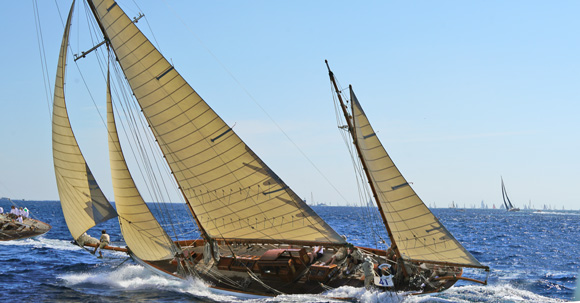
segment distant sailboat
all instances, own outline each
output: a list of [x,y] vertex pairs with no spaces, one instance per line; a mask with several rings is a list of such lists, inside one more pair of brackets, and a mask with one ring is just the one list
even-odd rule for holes
[[[342,286],[373,286],[383,291],[409,291],[416,294],[443,291],[461,280],[487,283],[462,276],[463,268],[478,268],[489,272],[489,268],[481,264],[464,248],[426,207],[399,172],[376,137],[352,91],[351,133],[356,142],[363,165],[370,168],[368,177],[392,244],[387,251],[376,248],[354,247],[321,218],[259,158],[196,92],[135,25],[138,18],[130,19],[115,1],[109,0],[87,0],[89,10],[104,41],[80,56],[84,56],[103,45],[107,47],[106,54],[111,60],[105,65],[121,71],[128,87],[156,142],[201,234],[201,238],[193,240],[174,240],[159,223],[143,199],[129,170],[119,139],[108,70],[106,74],[106,93],[109,157],[116,209],[106,199],[83,156],[71,127],[65,101],[65,71],[74,1],[67,19],[59,56],[53,103],[53,155],[56,179],[63,212],[73,239],[79,240],[88,229],[104,221],[118,217],[121,231],[128,248],[108,247],[127,252],[136,262],[162,275],[179,279],[198,278],[206,282],[212,290],[242,297],[265,297],[283,294],[317,294]],[[347,252],[370,271],[350,266],[352,259],[347,257]],[[166,220],[171,228],[179,224],[174,214],[168,213]],[[329,70],[331,80],[336,87],[333,75]]]
[[[6,209],[6,213],[0,213],[0,241],[18,240],[23,239],[30,238],[42,235],[48,232],[52,228],[49,224],[22,214],[18,215],[10,213]],[[11,199],[2,197],[2,200],[11,202],[13,203]]]
[[514,207],[509,198],[506,191],[504,183],[503,178],[501,178],[501,184],[503,201],[506,209],[508,210],[506,211],[520,211],[520,209],[516,207]]

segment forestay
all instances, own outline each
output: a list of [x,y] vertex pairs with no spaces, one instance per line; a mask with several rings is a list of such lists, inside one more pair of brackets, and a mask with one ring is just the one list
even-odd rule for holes
[[392,234],[392,238],[402,256],[406,260],[425,261],[446,264],[454,264],[471,267],[484,268],[453,236],[438,220],[417,195],[395,165],[376,135],[354,93],[351,87],[351,97],[353,122],[356,141],[360,149],[361,156],[366,165],[373,186],[384,217]]
[[64,216],[72,236],[76,239],[89,229],[99,223],[110,219],[116,216],[115,210],[105,197],[93,176],[81,152],[71,127],[66,107],[64,94],[65,70],[70,28],[74,4],[73,1],[64,32],[58,63],[54,94],[52,123],[53,159],[57,185]]
[[316,214],[266,165],[252,151],[191,87],[158,51],[113,0],[89,1],[101,28],[104,32],[156,138],[164,155],[206,238],[284,243],[310,243],[345,244],[344,240]]

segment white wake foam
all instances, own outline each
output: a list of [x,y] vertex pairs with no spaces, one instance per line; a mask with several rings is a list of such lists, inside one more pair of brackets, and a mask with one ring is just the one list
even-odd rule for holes
[[507,285],[493,285],[481,286],[473,285],[457,287],[453,287],[441,293],[429,295],[408,297],[403,301],[406,303],[441,302],[459,303],[463,302],[467,303],[472,302],[512,302],[547,303],[566,302],[564,300],[546,297],[534,293],[530,291],[518,289],[506,284]]
[[41,237],[22,239],[23,240],[5,241],[1,241],[0,245],[15,246],[28,246],[36,248],[48,248],[58,250],[64,250],[68,251],[81,250],[81,248],[77,246],[70,243],[70,241],[63,240],[57,239],[50,239],[39,236]]
[[[407,296],[403,294],[368,291],[362,288],[346,287],[338,288],[328,292],[324,296],[306,295],[281,295],[273,298],[253,299],[244,300],[247,302],[256,303],[275,302],[331,302],[330,297],[345,297],[356,298],[357,302],[370,303],[392,303],[396,302],[413,303],[438,302],[502,302],[516,302],[549,303],[564,302],[565,300],[551,298],[539,295],[529,291],[518,289],[506,284],[482,286],[472,285],[453,287],[441,293],[417,296]],[[104,287],[114,290],[160,290],[186,294],[199,298],[203,298],[218,302],[239,302],[241,298],[217,293],[201,281],[192,279],[186,280],[170,279],[153,274],[148,270],[139,265],[124,265],[115,269],[101,269],[86,273],[67,274],[59,276],[68,287],[74,288],[78,287],[83,288],[88,284],[98,289]]]

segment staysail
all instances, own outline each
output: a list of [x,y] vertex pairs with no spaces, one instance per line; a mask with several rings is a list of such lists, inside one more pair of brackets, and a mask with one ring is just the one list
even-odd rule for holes
[[192,88],[135,25],[113,0],[100,0],[89,3],[103,33],[110,44],[178,184],[191,208],[205,238],[241,241],[256,241],[276,243],[321,243],[342,245],[346,242],[329,226],[261,160],[209,106]]
[[81,152],[71,127],[66,107],[64,92],[65,70],[70,28],[74,4],[74,0],[66,24],[61,46],[57,69],[54,94],[52,125],[53,159],[57,185],[63,213],[68,227],[74,239],[78,239],[86,231],[97,224],[113,218],[117,215],[115,210],[105,197],[92,174]]
[[403,259],[424,262],[447,264],[453,264],[472,267],[484,268],[453,236],[439,221],[413,190],[395,165],[376,135],[367,118],[351,87],[350,92],[355,139],[370,177],[370,181],[375,188],[377,201],[389,227],[392,235],[392,240],[395,244]]
[[121,147],[117,131],[112,102],[109,77],[109,72],[107,75],[107,122],[109,138],[109,152],[112,180],[116,206],[119,217],[119,221],[122,233],[126,243],[134,255],[141,259],[150,261],[172,259],[176,251],[172,241],[152,214],[136,187],[128,168]]

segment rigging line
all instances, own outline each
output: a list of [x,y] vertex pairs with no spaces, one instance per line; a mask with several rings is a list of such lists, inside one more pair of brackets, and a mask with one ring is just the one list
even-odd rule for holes
[[[359,195],[359,203],[365,202],[362,209],[369,209],[370,207],[366,202],[367,201],[370,196],[368,187],[360,184],[364,184],[364,178],[360,161],[355,155],[354,147],[350,142],[351,140],[349,131],[345,129],[341,126],[346,124],[345,118],[339,110],[340,104],[339,106],[336,94],[331,84],[331,94],[333,97],[337,126],[349,153],[354,172]],[[374,221],[369,224],[362,224],[368,229],[370,229],[371,234],[374,236],[376,232],[374,230]],[[367,214],[368,219],[369,218],[377,220],[375,214]],[[337,87],[341,86],[335,76],[335,82],[337,82]],[[347,101],[348,101],[348,98],[342,97]],[[367,220],[360,220],[363,222],[367,222]]]
[[38,9],[38,5],[37,0],[33,0],[33,11],[35,23],[35,27],[37,35],[37,40],[39,52],[40,62],[41,67],[43,76],[43,82],[45,94],[49,116],[49,120],[52,121],[51,103],[51,99],[50,97],[52,94],[50,86],[51,81],[49,75],[46,57],[46,52],[44,46],[44,41],[42,32],[42,28],[40,24],[40,17]]
[[[131,103],[130,98],[125,97],[123,99],[126,105],[124,108],[123,103],[119,103],[125,115],[127,123],[126,127],[123,121],[121,122],[126,138],[132,139],[134,143],[129,145],[135,160],[139,168],[140,175],[144,177],[147,176],[149,180],[148,182],[149,186],[146,186],[150,196],[157,201],[164,199],[160,197],[162,195],[155,180],[154,174],[152,168],[151,161],[144,146],[145,144],[138,138],[141,138],[140,129],[137,122],[139,118],[134,116],[129,108]],[[120,92],[125,92],[125,90],[121,88]],[[141,161],[137,158],[138,154],[141,159]],[[129,130],[130,136],[127,132],[127,127]],[[122,78],[117,74],[118,79]]]
[[[368,197],[364,197],[365,193],[369,194],[368,193],[368,188],[361,185],[361,172],[360,163],[354,155],[354,150],[353,145],[349,142],[350,136],[349,130],[345,130],[342,126],[346,124],[345,118],[339,110],[339,106],[336,94],[331,84],[331,94],[333,98],[333,102],[335,113],[337,125],[340,134],[345,144],[348,151],[355,174],[355,178],[358,190],[359,196],[359,203],[365,202],[364,206],[368,206],[366,203]],[[368,228],[367,224],[364,224],[364,226]],[[362,222],[366,222],[366,220],[361,220]],[[335,82],[338,82],[336,78],[335,77]],[[348,101],[348,97],[344,99]],[[340,87],[339,83],[336,84]]]
[[[132,226],[141,234],[149,235],[150,237],[154,238],[156,237],[147,230],[143,230],[140,226],[136,224]],[[164,230],[163,238],[168,237],[164,240],[169,240],[172,245],[172,249],[174,245],[175,246],[169,237]],[[130,224],[133,224],[133,222],[121,216],[118,217],[124,220]],[[107,131],[109,135],[109,140],[113,139],[111,138],[112,134],[111,134],[108,129]],[[155,223],[159,224],[155,218],[153,216],[153,221],[155,221]],[[107,81],[109,85],[109,94],[110,92],[110,81]],[[109,61],[111,57],[112,56],[108,56]],[[110,63],[108,62],[107,66],[110,66]],[[117,151],[123,153],[121,152],[123,151],[119,150]],[[116,128],[116,124],[114,120],[113,123],[115,123]],[[116,135],[116,136],[118,140],[118,135]],[[118,142],[119,144],[119,148],[120,146],[120,142]],[[146,220],[150,222],[152,220]],[[124,160],[124,155],[123,157],[123,162]]]
[[[133,125],[130,129],[132,130],[133,138],[139,148],[140,154],[144,164],[149,163],[146,167],[147,174],[142,174],[143,176],[148,175],[149,177],[149,184],[156,189],[156,192],[151,192],[149,187],[147,187],[151,196],[155,197],[155,205],[162,214],[163,212],[160,206],[162,201],[170,201],[164,197],[162,187],[167,197],[171,196],[164,177],[159,178],[155,177],[159,174],[163,175],[162,169],[160,168],[157,156],[149,157],[149,153],[145,147],[145,146],[149,146],[149,151],[153,154],[157,153],[159,156],[159,150],[154,148],[152,143],[151,134],[146,128],[140,114],[134,115],[133,112],[139,111],[135,109],[131,110],[129,108],[135,108],[135,103],[132,97],[127,98],[126,95],[123,99],[128,106],[121,106],[125,115],[128,119],[128,121],[133,121],[128,125]],[[120,91],[125,93],[128,89],[126,83],[118,70],[118,66],[115,65],[117,75],[119,79],[119,83],[124,83],[125,88]],[[168,175],[168,171],[166,166],[162,165],[161,167],[165,168],[165,175]],[[142,144],[145,141],[138,139],[142,137],[150,144]],[[156,171],[159,173],[155,173],[153,169],[153,163],[155,163]],[[160,182],[156,180],[161,180],[162,186],[160,186]],[[133,155],[137,155],[133,149]],[[138,164],[142,162],[137,161]],[[176,184],[172,182],[174,186]],[[122,124],[125,129],[124,124]],[[141,166],[139,166],[141,171]],[[168,212],[166,207],[166,212]],[[177,186],[172,187],[176,188]]]
[[[136,129],[141,129],[142,132],[134,131],[134,138],[136,142],[139,142],[142,157],[146,163],[154,163],[156,168],[157,173],[154,173],[152,167],[148,167],[150,181],[149,182],[152,186],[157,188],[156,184],[159,184],[158,179],[162,180],[162,188],[164,188],[167,199],[163,197],[160,187],[158,189],[160,197],[156,199],[155,205],[161,214],[170,213],[167,203],[161,203],[163,200],[169,202],[172,195],[169,192],[169,187],[166,183],[168,177],[174,191],[179,200],[184,203],[183,196],[178,193],[177,189],[178,185],[176,183],[174,178],[171,178],[171,172],[165,163],[165,165],[160,165],[159,161],[163,156],[159,147],[152,143],[153,140],[151,131],[147,130],[146,124],[142,117],[140,114],[134,115],[131,113],[138,112],[137,105],[133,97],[125,99],[128,107],[123,107],[127,117],[131,117],[133,124]],[[143,134],[144,138],[148,142],[149,152],[146,149],[142,147],[141,140],[137,139],[142,136],[137,134]],[[121,91],[131,90],[127,86],[127,81],[120,81],[125,84],[126,89]],[[175,206],[171,203],[172,212],[175,212]],[[156,196],[158,194],[149,192],[152,196]],[[153,156],[145,156],[150,152]],[[190,214],[191,223],[194,219]],[[179,234],[174,231],[175,237]],[[154,177],[159,174],[160,178]],[[130,108],[135,108],[132,110],[127,110]],[[163,212],[162,208],[166,208]],[[120,75],[119,79],[123,78]],[[139,127],[139,122],[142,127]],[[148,160],[153,159],[154,161]],[[127,101],[129,100],[134,102]]]
[[119,264],[115,267],[112,269],[116,269],[118,268],[128,260],[132,259],[130,258],[132,257],[128,257]]
[[[162,54],[161,50],[161,47],[157,40],[152,28],[146,16],[144,16],[145,22],[147,25],[152,36],[156,46],[155,46]],[[143,11],[138,4],[137,1],[133,0],[134,5],[135,5],[140,12],[144,12]]]
[[347,201],[345,197],[342,194],[326,176],[314,163],[305,153],[290,137],[283,129],[261,105],[245,87],[234,75],[216,55],[208,48],[188,25],[184,21],[181,17],[173,8],[169,6],[165,0],[163,1],[166,5],[181,22],[195,38],[198,42],[216,61],[224,70],[238,85],[261,111],[265,114],[268,118],[278,129],[294,146],[300,153],[315,169],[323,178],[335,191],[344,201]]
[[[364,170],[363,164],[359,158],[354,155],[359,153],[353,151],[355,144],[350,144],[350,140],[356,140],[356,138],[351,138],[350,134],[353,133],[354,134],[355,129],[350,129],[351,125],[349,121],[345,121],[349,127],[348,132],[345,131],[343,138],[348,147],[350,153],[351,159],[355,173],[359,195],[363,200],[368,201],[367,197],[371,197],[368,185],[362,185],[366,179],[364,175]],[[341,108],[347,106],[341,103],[339,106],[337,98],[341,99],[339,98],[342,96],[346,103],[352,102],[349,98],[343,95],[343,90],[338,88],[337,79],[332,75],[333,82],[336,86],[337,92],[333,92],[333,96],[336,94],[334,101],[336,105],[335,108],[339,107],[347,112],[347,117],[341,118],[339,119],[342,123],[342,119],[346,120],[353,115],[352,111],[349,112],[347,108]],[[365,209],[368,210],[368,215],[371,215],[370,211],[371,207],[367,202]],[[343,117],[338,113],[336,114],[340,117]],[[371,222],[371,229],[374,227]],[[373,239],[375,235],[373,232]]]
[[61,22],[62,27],[64,28],[64,26],[66,22],[65,22],[58,4],[57,0],[54,1],[57,8],[57,11],[59,15]]
[[[126,107],[123,107],[121,102],[121,106],[125,114],[129,121],[133,121],[128,125],[132,132],[135,140],[138,144],[140,153],[144,159],[143,164],[146,165],[147,171],[150,173],[146,174],[150,177],[150,183],[154,189],[156,189],[161,196],[162,194],[161,187],[155,176],[156,175],[153,171],[151,161],[147,156],[142,154],[148,154],[145,150],[144,145],[139,139],[138,123],[135,121],[139,119],[132,115],[132,111],[127,111]],[[164,222],[168,222],[168,211],[164,211],[159,207],[160,203],[164,198],[159,197],[153,205],[157,206],[158,212],[161,215]],[[120,84],[125,83],[120,76],[117,65],[115,68],[117,69],[114,69]],[[124,94],[125,98],[121,98],[126,101],[126,104],[130,106],[132,98],[128,98]],[[165,223],[165,226],[171,225],[174,236],[178,234],[173,225]],[[125,124],[121,123],[123,130],[126,134],[126,129]],[[136,154],[131,143],[130,146],[134,156]],[[166,193],[168,193],[168,189],[164,182],[163,183]],[[157,196],[157,194],[149,193],[153,196]],[[150,190],[149,185],[146,189]],[[121,92],[125,92],[125,90],[120,90]],[[138,165],[141,162],[137,161]],[[165,179],[159,178],[163,181]],[[140,164],[139,166],[140,170],[141,168]]]
[[257,282],[267,289],[274,292],[279,295],[284,295],[285,293],[273,288],[265,283],[261,280],[260,281],[259,277],[252,272],[250,271],[248,271],[248,275]]
[[[144,229],[133,222],[120,215],[118,217],[122,219],[128,224],[142,235],[144,234],[149,236],[150,239],[154,239],[159,238],[153,234],[146,229]],[[173,247],[177,245],[168,237],[168,235],[164,234],[163,236],[162,234],[163,239],[168,240],[170,240],[171,246]],[[151,220],[144,220],[139,222],[148,222]],[[165,238],[166,235],[169,239]],[[157,243],[159,242],[155,241],[153,241]]]
[[[352,139],[350,135],[350,130],[349,132],[345,132],[341,133],[349,151],[357,179],[357,185],[359,189],[359,192],[365,192],[368,196],[368,197],[374,201],[374,198],[370,192],[368,182],[366,182],[366,176],[364,172],[364,168],[360,158],[356,156],[357,152],[354,149],[354,145],[351,143]],[[375,221],[371,228],[376,224],[376,226],[382,226],[382,223],[380,219],[380,214],[376,208],[372,208],[374,211],[371,217]],[[336,113],[340,121],[344,121],[343,123],[348,123],[344,119],[346,119],[342,114]],[[337,111],[336,106],[340,106],[337,99],[336,93],[333,91],[334,100],[336,104],[335,108]],[[344,89],[340,89],[340,93],[347,102],[350,101],[348,97],[344,96],[343,93]],[[340,84],[335,76],[334,79],[337,83],[338,87],[341,88]],[[379,233],[375,230],[374,234],[378,235]],[[380,203],[379,201],[375,201],[375,203]],[[352,112],[349,113],[352,115]],[[370,209],[370,205],[368,208]]]

